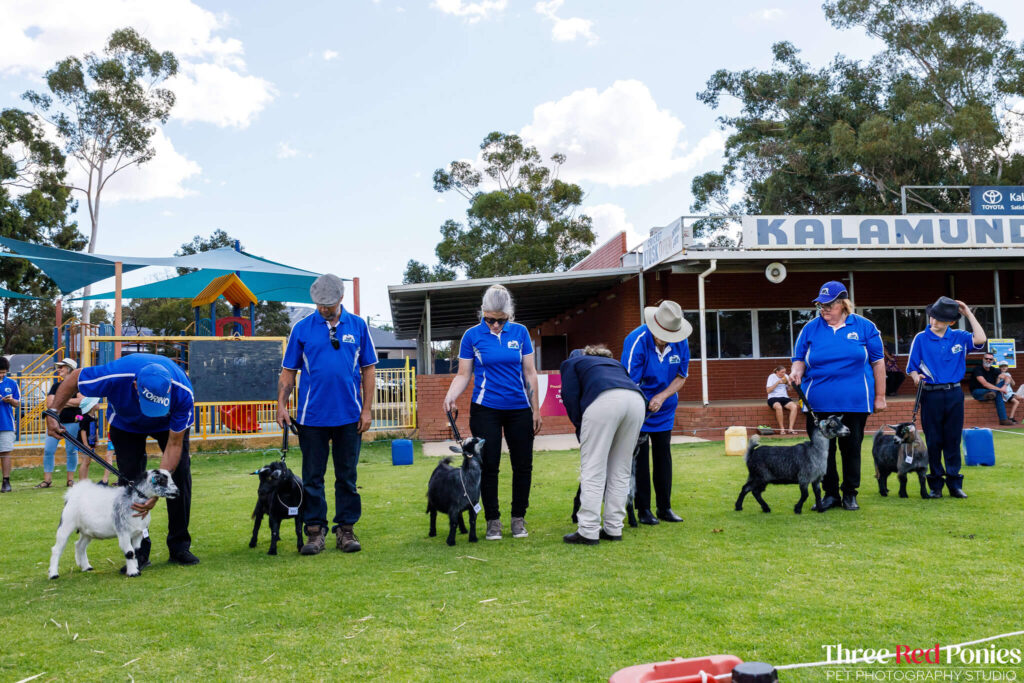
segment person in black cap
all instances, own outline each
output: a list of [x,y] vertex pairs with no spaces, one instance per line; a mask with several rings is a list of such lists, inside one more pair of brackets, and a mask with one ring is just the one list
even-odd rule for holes
[[[982,328],[965,302],[942,296],[927,309],[928,327],[916,335],[912,343],[906,370],[916,385],[924,381],[921,403],[922,424],[928,449],[930,470],[928,478],[933,498],[941,497],[944,482],[953,498],[966,498],[962,485],[960,445],[964,419],[964,398],[960,383],[965,371],[967,354],[972,350],[984,349],[987,338]],[[950,324],[958,319],[962,314],[970,323],[974,333],[950,328]]]
[[[863,433],[869,414],[886,410],[884,356],[881,338],[876,326],[869,320],[854,313],[854,306],[844,285],[836,280],[824,283],[814,301],[819,315],[803,327],[794,348],[790,377],[793,384],[802,385],[809,407],[817,413],[838,415],[850,433],[829,443],[826,473],[822,481],[824,495],[817,511],[822,512],[841,504],[844,509],[852,511],[860,509],[856,497],[860,482]],[[841,488],[836,459],[837,441],[842,457],[842,483]],[[817,425],[808,411],[806,421],[808,435],[812,435]]]

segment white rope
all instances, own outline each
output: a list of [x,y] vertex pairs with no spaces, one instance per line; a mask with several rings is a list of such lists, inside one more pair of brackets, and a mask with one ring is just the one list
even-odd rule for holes
[[1024,432],[1016,431],[1012,431],[996,429],[992,429],[989,431],[1021,436],[1024,436]]

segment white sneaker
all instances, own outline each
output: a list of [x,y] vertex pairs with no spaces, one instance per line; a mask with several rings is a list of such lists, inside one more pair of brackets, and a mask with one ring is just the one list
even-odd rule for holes
[[513,538],[525,538],[529,536],[525,526],[525,521],[523,517],[511,517],[511,529]]
[[502,540],[502,527],[500,519],[495,519],[487,521],[487,529],[485,537],[485,540]]

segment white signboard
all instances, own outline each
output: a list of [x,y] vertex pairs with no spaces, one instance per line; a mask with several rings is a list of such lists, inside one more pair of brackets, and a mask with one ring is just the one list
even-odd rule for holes
[[682,251],[684,246],[684,237],[688,237],[687,242],[692,241],[692,232],[689,236],[685,234],[690,232],[691,228],[684,228],[682,219],[677,219],[675,222],[657,232],[643,243],[643,269],[647,270],[668,258]]
[[907,216],[743,216],[743,245],[749,249],[829,249],[908,248],[930,249],[1024,247],[1024,217],[1006,216],[968,216],[935,214]]

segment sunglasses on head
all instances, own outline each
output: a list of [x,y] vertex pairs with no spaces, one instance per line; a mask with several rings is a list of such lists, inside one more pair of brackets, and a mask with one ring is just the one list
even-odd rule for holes
[[502,326],[508,321],[507,318],[503,318],[483,317],[483,321],[488,325],[498,324]]
[[337,337],[336,332],[336,327],[329,327],[329,332],[330,340],[332,347],[337,351],[340,347],[340,342]]

